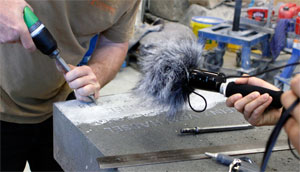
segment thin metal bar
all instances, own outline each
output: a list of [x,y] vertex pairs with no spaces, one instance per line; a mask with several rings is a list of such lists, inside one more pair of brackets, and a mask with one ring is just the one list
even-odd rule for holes
[[[98,163],[101,169],[116,168],[145,165],[166,163],[184,161],[204,159],[209,158],[205,154],[205,152],[218,153],[229,155],[243,155],[248,154],[261,153],[265,151],[266,141],[262,142],[257,142],[249,144],[242,144],[228,145],[216,146],[185,149],[171,150],[145,153],[135,154],[120,155],[114,156],[106,156],[97,158]],[[289,148],[285,140],[278,140],[276,145],[272,151],[279,151],[288,150]]]

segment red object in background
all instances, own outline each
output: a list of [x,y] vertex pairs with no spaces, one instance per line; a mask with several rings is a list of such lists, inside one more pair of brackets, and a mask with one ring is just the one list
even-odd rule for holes
[[[265,20],[268,16],[268,8],[264,7],[250,7],[252,8],[248,8],[247,13],[248,13],[248,17],[249,19],[253,19],[257,21],[264,21],[264,18]],[[274,15],[274,11],[272,11],[272,15]]]
[[299,11],[297,18],[296,19],[295,32],[297,35],[300,35],[300,13]]
[[278,14],[278,19],[291,19],[295,16],[297,16],[300,11],[300,6],[298,6],[294,3],[287,3],[285,4],[281,6],[280,6]]

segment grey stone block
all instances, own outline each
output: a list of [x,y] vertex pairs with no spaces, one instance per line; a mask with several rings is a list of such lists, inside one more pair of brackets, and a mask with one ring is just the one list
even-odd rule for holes
[[96,148],[94,144],[89,141],[80,130],[72,123],[62,114],[54,107],[54,114],[55,114],[53,119],[54,123],[54,156],[64,170],[65,171],[99,171],[99,166],[95,161],[95,157],[102,156],[104,155]]
[[[65,171],[98,171],[100,170],[96,161],[96,157],[106,156],[150,152],[178,149],[225,145],[238,144],[250,144],[256,141],[265,141],[271,131],[271,127],[259,127],[254,129],[228,132],[223,132],[194,135],[182,135],[178,132],[181,128],[198,126],[202,127],[239,124],[246,123],[241,114],[232,108],[226,107],[222,95],[215,93],[201,92],[208,100],[208,109],[204,112],[200,113],[196,113],[187,109],[179,114],[175,117],[167,117],[164,112],[155,108],[144,100],[140,100],[131,93],[127,93],[101,97],[96,104],[98,105],[82,103],[76,100],[57,103],[54,106],[54,155],[56,159]],[[121,171],[210,171],[226,171],[228,167],[217,165],[212,160],[198,160],[200,161],[181,162],[169,164],[162,164],[139,167],[124,168],[118,169]],[[271,166],[272,170],[282,171],[286,169],[299,169],[297,162],[291,155],[286,157],[281,157],[282,153],[277,155],[282,158],[281,166],[278,162]],[[253,157],[260,162],[262,154],[258,154]],[[193,105],[202,104],[194,98],[192,100]],[[289,159],[289,167],[284,167],[282,163],[286,163]],[[287,138],[283,134],[280,139]]]

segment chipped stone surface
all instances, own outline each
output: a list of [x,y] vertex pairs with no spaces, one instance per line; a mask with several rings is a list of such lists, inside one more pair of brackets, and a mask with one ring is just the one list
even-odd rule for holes
[[[95,171],[99,169],[96,158],[102,156],[116,155],[160,151],[165,150],[190,148],[236,144],[249,144],[256,141],[266,140],[271,131],[271,127],[261,127],[249,130],[215,133],[196,135],[180,135],[179,130],[186,127],[193,127],[197,126],[202,127],[239,124],[246,123],[241,114],[240,114],[232,108],[225,107],[224,99],[217,98],[217,94],[202,93],[209,99],[209,109],[202,113],[196,113],[187,109],[179,114],[174,118],[166,117],[164,112],[144,103],[145,101],[139,99],[130,93],[126,93],[106,96],[99,99],[97,105],[81,103],[75,100],[66,102],[56,103],[54,106],[54,152],[56,159],[65,171]],[[126,168],[118,169],[121,171],[165,171],[171,170],[182,171],[222,171],[227,170],[227,167],[216,165],[213,161],[207,160],[194,161],[165,164]],[[270,163],[272,170],[284,171],[286,169],[299,169],[297,162],[289,153],[281,163]],[[259,163],[263,154],[257,154],[252,157]],[[284,167],[282,163],[288,164],[292,167]],[[284,134],[280,138],[285,139]],[[280,152],[276,156],[281,157]]]

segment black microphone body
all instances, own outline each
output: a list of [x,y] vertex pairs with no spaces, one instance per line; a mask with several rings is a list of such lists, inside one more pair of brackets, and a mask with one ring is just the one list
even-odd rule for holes
[[283,91],[276,91],[261,87],[247,84],[237,84],[233,82],[226,83],[226,78],[225,74],[221,73],[209,72],[209,71],[194,69],[189,72],[189,84],[192,88],[210,91],[218,92],[222,94],[227,97],[229,97],[234,94],[239,93],[245,96],[255,91],[259,92],[261,94],[268,93],[273,99],[273,100],[270,105],[271,107],[276,108],[281,108],[282,106],[280,99],[281,95],[282,95]]
[[192,88],[210,91],[219,92],[220,90],[221,84],[226,82],[225,74],[206,71],[204,70],[194,69],[189,72],[189,81],[188,85],[192,87]]
[[257,86],[255,86],[247,84],[235,84],[234,82],[230,82],[229,84],[228,82],[225,92],[224,96],[228,97],[234,94],[239,93],[245,96],[251,93],[252,92],[256,91],[262,94],[268,93],[273,99],[270,105],[270,107],[277,108],[281,108],[282,106],[282,104],[280,98],[283,93],[283,91],[276,91],[269,89]]

